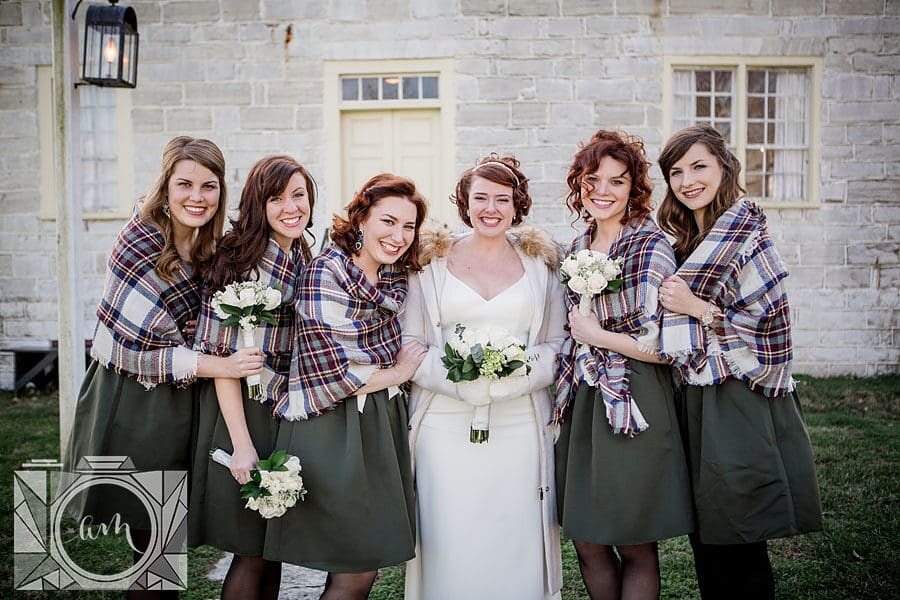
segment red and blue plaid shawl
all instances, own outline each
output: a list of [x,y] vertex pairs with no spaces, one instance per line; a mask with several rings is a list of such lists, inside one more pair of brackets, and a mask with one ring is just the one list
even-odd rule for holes
[[[287,400],[288,385],[295,335],[295,313],[294,304],[297,280],[301,266],[301,254],[297,251],[293,257],[282,249],[275,240],[271,238],[256,269],[245,274],[241,281],[259,281],[267,286],[281,290],[283,303],[273,311],[278,321],[277,326],[263,322],[257,327],[256,340],[265,355],[265,364],[260,377],[266,389],[264,400],[266,404],[278,404]],[[212,294],[205,296],[197,325],[194,348],[204,353],[219,356],[228,356],[239,349],[239,327],[222,327],[222,321],[215,313],[212,306]]]
[[[662,232],[652,219],[647,218],[636,227],[629,224],[624,227],[619,238],[610,248],[610,258],[624,257],[622,268],[623,285],[619,291],[602,293],[594,297],[594,308],[604,330],[630,335],[636,339],[641,350],[649,354],[658,353],[659,315],[658,291],[663,279],[675,272],[676,266],[673,250]],[[606,407],[607,416],[614,433],[637,434],[649,426],[641,414],[629,388],[630,372],[627,357],[606,349],[582,346],[576,357],[578,345],[570,337],[563,345],[559,358],[554,420],[560,423],[581,381],[599,389]],[[569,252],[574,253],[590,247],[593,228],[589,229],[573,241]],[[578,295],[566,286],[566,305],[569,310],[580,302]]]
[[297,331],[296,357],[292,364],[289,401],[275,408],[278,413],[288,420],[304,419],[321,414],[353,394],[367,383],[360,374],[392,366],[401,345],[399,314],[407,293],[407,273],[389,265],[382,266],[377,285],[373,285],[347,254],[332,244],[312,260],[302,275],[296,301]]
[[192,338],[182,333],[187,322],[197,318],[201,302],[200,287],[187,266],[180,262],[174,272],[174,284],[163,280],[154,269],[164,246],[163,235],[136,215],[121,230],[108,262],[105,286],[97,311],[98,321],[91,350],[92,357],[107,368],[134,378],[149,389],[160,383],[176,383],[183,386],[193,382],[197,366],[197,353],[190,349]]
[[791,373],[792,347],[790,332],[790,308],[782,283],[788,273],[768,233],[765,216],[760,208],[748,201],[739,201],[718,219],[710,232],[679,269],[678,274],[701,300],[713,302],[722,312],[722,318],[715,318],[711,330],[706,330],[694,317],[664,311],[661,339],[661,355],[672,360],[681,381],[696,385],[716,385],[729,378],[737,378],[768,397],[784,395],[792,390],[794,384]]

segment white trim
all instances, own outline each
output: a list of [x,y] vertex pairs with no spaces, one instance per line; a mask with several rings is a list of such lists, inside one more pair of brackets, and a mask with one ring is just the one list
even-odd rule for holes
[[[821,206],[820,173],[821,147],[821,94],[823,58],[810,56],[734,56],[712,55],[680,55],[663,57],[663,141],[668,140],[672,136],[673,104],[673,90],[672,73],[675,68],[729,67],[735,70],[733,111],[735,116],[735,152],[744,167],[746,153],[747,101],[746,76],[748,67],[801,67],[810,69],[810,82],[809,145],[806,202],[760,202],[761,206],[768,209],[797,208],[817,208]],[[745,167],[741,173],[741,183],[744,184]]]

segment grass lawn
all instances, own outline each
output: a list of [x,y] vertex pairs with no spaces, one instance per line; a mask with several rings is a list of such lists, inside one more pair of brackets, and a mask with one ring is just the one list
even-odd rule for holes
[[[825,514],[825,529],[822,533],[775,541],[770,544],[779,599],[870,599],[894,597],[900,587],[900,571],[893,557],[900,537],[900,375],[863,380],[850,378],[801,379],[800,391],[813,442]],[[53,458],[58,456],[57,399],[50,393],[13,399],[8,393],[0,393],[0,472],[0,503],[0,597],[12,597],[12,473],[30,458]],[[662,598],[670,599],[698,598],[690,549],[685,537],[661,543]],[[221,554],[210,547],[189,552],[189,590],[181,595],[190,600],[217,597],[219,587],[204,576]],[[564,599],[586,599],[572,545],[563,541]],[[402,568],[384,569],[370,597],[374,600],[402,599],[403,581]],[[115,540],[89,557],[95,564],[108,564],[122,548],[121,540]],[[22,598],[60,598],[58,593],[27,593]],[[119,594],[84,593],[79,598],[118,598]]]

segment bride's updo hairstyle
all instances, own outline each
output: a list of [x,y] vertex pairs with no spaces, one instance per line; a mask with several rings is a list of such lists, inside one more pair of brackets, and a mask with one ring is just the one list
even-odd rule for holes
[[457,206],[459,217],[466,226],[472,227],[472,223],[468,213],[469,207],[469,192],[474,177],[480,177],[492,182],[512,188],[513,205],[515,209],[512,226],[521,224],[530,211],[532,200],[528,191],[528,178],[519,170],[520,162],[512,155],[500,157],[495,152],[488,156],[478,160],[476,166],[465,171],[457,183],[455,193],[450,199]]

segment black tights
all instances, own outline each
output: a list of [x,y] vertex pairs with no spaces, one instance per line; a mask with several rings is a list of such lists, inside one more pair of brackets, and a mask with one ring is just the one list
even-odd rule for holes
[[266,560],[260,556],[244,556],[234,555],[226,577],[223,583],[221,595],[222,600],[276,600],[279,592],[281,577],[281,563]]
[[585,586],[592,600],[641,600],[658,598],[660,591],[660,578],[657,543],[615,547],[573,540],[578,557],[580,569]]
[[696,572],[702,600],[774,600],[774,578],[765,541],[747,544],[725,545],[701,544],[695,535],[691,535],[690,540],[694,555]]
[[[138,590],[128,589],[125,596],[129,600],[176,600],[179,596],[178,590]],[[134,551],[134,563],[137,564],[143,557],[149,546],[152,531],[141,529],[130,530],[131,537],[134,544],[138,550]]]
[[366,600],[376,579],[378,570],[359,573],[328,573],[323,594],[319,600]]

